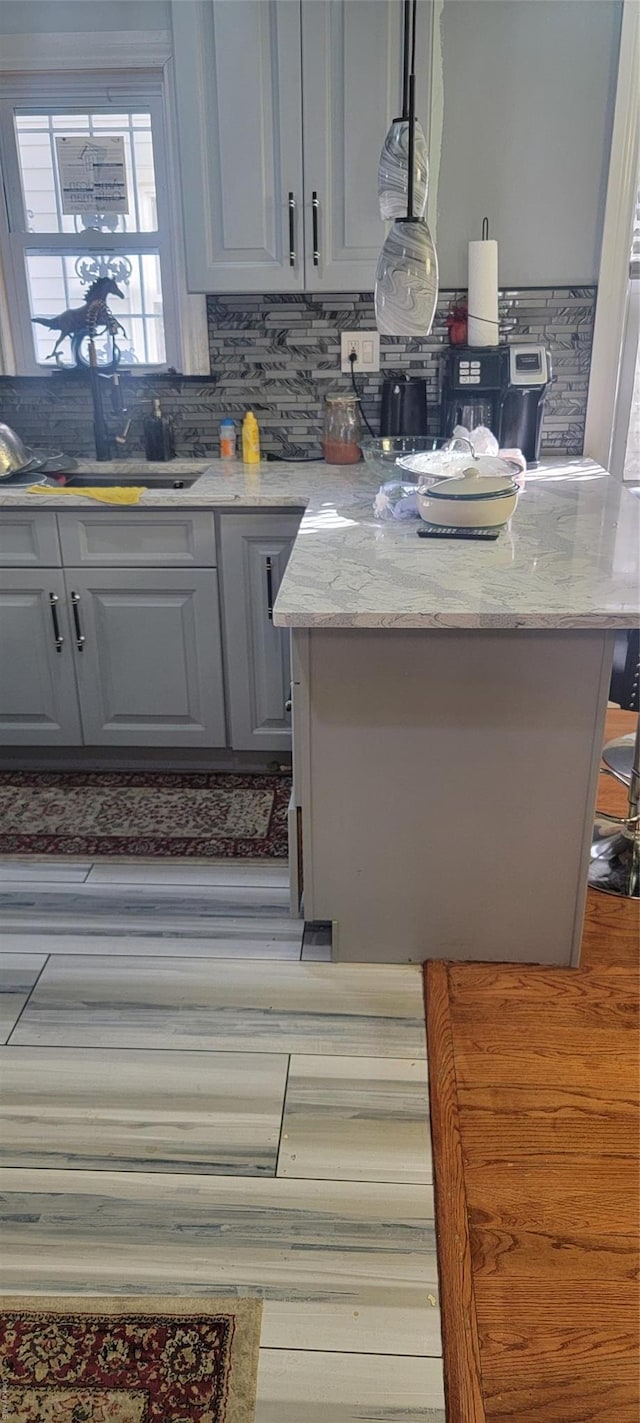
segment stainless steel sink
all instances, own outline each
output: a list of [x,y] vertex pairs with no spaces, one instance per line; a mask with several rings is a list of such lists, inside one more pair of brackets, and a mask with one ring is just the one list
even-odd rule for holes
[[71,474],[64,481],[65,487],[71,488],[94,487],[138,487],[142,486],[149,489],[173,489],[180,490],[190,488],[199,476],[171,475],[148,473],[135,475],[91,473],[92,474]]

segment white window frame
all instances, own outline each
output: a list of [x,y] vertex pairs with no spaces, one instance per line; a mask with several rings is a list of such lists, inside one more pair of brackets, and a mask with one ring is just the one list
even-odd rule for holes
[[[164,365],[134,365],[130,371],[141,374],[161,373],[171,368],[185,374],[210,374],[205,299],[186,292],[181,203],[175,158],[173,74],[170,59],[160,69],[90,70],[75,72],[0,74],[0,164],[4,181],[4,202],[0,201],[0,263],[4,280],[0,280],[0,368],[5,374],[46,376],[52,372],[38,362],[34,349],[24,253],[34,248],[46,255],[86,252],[152,251],[160,254],[166,358]],[[155,232],[121,233],[84,232],[77,243],[72,233],[44,234],[25,232],[25,213],[14,121],[15,110],[35,112],[124,112],[138,108],[148,109],[151,114],[159,230]],[[94,43],[93,57],[100,52],[99,43]]]

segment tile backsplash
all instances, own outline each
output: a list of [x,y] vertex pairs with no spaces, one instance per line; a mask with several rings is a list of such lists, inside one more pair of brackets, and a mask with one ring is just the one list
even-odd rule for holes
[[[344,329],[375,330],[372,293],[328,295],[211,296],[207,298],[211,377],[184,377],[178,375],[126,376],[124,386],[132,424],[125,456],[143,450],[142,421],[153,393],[161,395],[164,411],[175,418],[177,455],[200,457],[218,454],[218,423],[225,414],[240,420],[247,408],[253,408],[259,418],[263,450],[292,458],[319,455],[324,395],[329,390],[349,388],[349,377],[340,374],[340,332]],[[546,340],[552,352],[554,377],[544,416],[542,451],[577,455],[582,452],[596,293],[596,287],[509,290],[501,293],[502,339]],[[0,418],[14,427],[29,445],[61,449],[80,456],[93,455],[91,398],[86,373],[56,372],[50,377],[0,378]],[[382,337],[379,374],[359,379],[364,411],[377,430],[381,381],[399,372],[427,376],[430,430],[438,431],[438,381],[443,347],[447,345],[446,318],[453,292],[441,292],[432,334],[426,340]]]

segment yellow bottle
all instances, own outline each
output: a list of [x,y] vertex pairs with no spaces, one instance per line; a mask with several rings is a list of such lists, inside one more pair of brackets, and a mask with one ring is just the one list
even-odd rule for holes
[[242,454],[243,462],[249,464],[255,464],[260,462],[260,438],[258,422],[255,415],[252,411],[248,411],[244,418],[242,426]]

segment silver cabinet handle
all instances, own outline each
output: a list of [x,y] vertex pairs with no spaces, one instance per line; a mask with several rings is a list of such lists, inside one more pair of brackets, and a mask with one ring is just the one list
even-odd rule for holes
[[62,650],[64,639],[60,632],[58,613],[57,605],[59,601],[59,596],[54,593],[49,593],[49,599],[57,654],[60,654]]
[[83,651],[84,646],[86,639],[82,632],[80,620],[79,606],[80,602],[80,596],[75,592],[71,592],[71,598],[76,638],[76,645],[79,652]]
[[295,218],[296,204],[294,194],[291,190],[288,195],[289,235],[289,263],[290,267],[294,267],[296,262],[295,241]]
[[271,622],[273,619],[273,568],[271,556],[267,555],[265,559],[267,590],[267,617]]
[[317,267],[320,261],[319,242],[319,200],[317,192],[313,190],[312,197],[312,214],[313,236],[313,265]]

